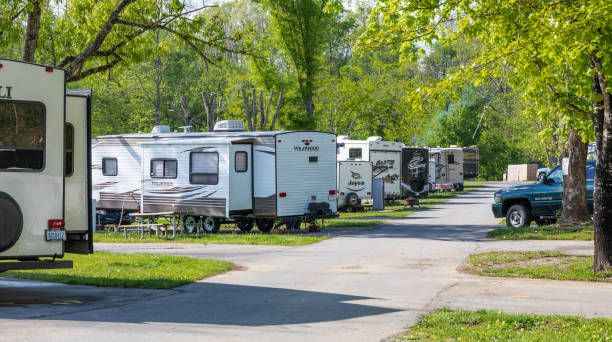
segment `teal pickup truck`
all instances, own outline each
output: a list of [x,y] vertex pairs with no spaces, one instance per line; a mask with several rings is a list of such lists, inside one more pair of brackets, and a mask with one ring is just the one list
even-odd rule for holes
[[[505,217],[507,226],[515,228],[529,226],[533,220],[539,225],[555,222],[562,208],[563,183],[562,170],[561,166],[557,166],[550,171],[535,184],[527,184],[504,188],[495,192],[492,207],[493,214],[497,218]],[[587,199],[589,212],[592,216],[593,210],[593,183],[595,172],[595,160],[589,160],[586,167],[587,189]]]

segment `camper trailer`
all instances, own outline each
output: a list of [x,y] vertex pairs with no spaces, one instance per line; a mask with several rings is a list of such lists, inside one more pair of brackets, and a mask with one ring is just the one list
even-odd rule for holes
[[51,268],[72,268],[72,261],[62,259],[66,252],[86,254],[93,253],[90,192],[89,149],[90,105],[91,91],[65,91],[65,70],[40,65],[0,59],[0,261],[0,272],[9,270]]
[[472,179],[477,177],[479,173],[479,150],[477,146],[473,145],[468,147],[463,147],[463,173],[464,179]]
[[404,146],[404,143],[397,142],[383,141],[381,137],[370,137],[366,140],[350,140],[345,136],[339,136],[338,160],[345,161],[368,161],[372,163],[373,167],[373,178],[378,178],[383,179],[384,185],[384,195],[385,199],[396,199],[401,197],[401,183],[400,179],[401,167],[401,150]]
[[463,185],[464,181],[463,174],[463,150],[459,147],[451,147],[447,148],[431,148],[429,151],[429,155],[430,161],[436,162],[436,190],[447,190],[454,189],[459,191],[463,190]]
[[364,161],[339,161],[338,164],[338,209],[344,211],[362,211],[365,207],[372,206],[373,202],[372,195],[372,163]]
[[[154,133],[94,137],[94,197],[99,197],[98,209],[109,211],[128,211],[144,213],[175,212],[190,222],[203,222],[205,231],[216,232],[221,222],[236,222],[242,231],[251,231],[255,222],[261,231],[268,231],[275,226],[283,225],[290,229],[298,228],[302,222],[310,222],[319,217],[334,216],[337,210],[336,195],[336,138],[334,134],[319,132],[244,132],[241,121],[219,121],[215,127],[215,132],[201,133],[171,133],[164,128],[156,128]],[[105,159],[115,160],[105,167]]]
[[419,198],[426,197],[429,191],[428,176],[429,172],[429,162],[428,149],[426,148],[412,147],[404,147],[402,150],[401,176],[402,198]]

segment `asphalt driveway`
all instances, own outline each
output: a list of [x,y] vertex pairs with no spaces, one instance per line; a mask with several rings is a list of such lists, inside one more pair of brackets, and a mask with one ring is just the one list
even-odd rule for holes
[[240,265],[240,269],[171,290],[106,289],[28,281],[0,279],[0,324],[3,340],[54,341],[158,341],[201,340],[232,341],[236,340],[295,341],[377,341],[398,333],[415,322],[420,314],[439,307],[476,309],[485,308],[519,312],[581,314],[587,316],[612,316],[612,284],[596,284],[576,282],[486,278],[471,276],[456,271],[470,253],[493,250],[559,249],[565,252],[592,253],[592,243],[564,241],[494,241],[486,239],[486,233],[499,223],[489,212],[493,191],[502,185],[493,183],[480,190],[454,199],[431,210],[421,211],[405,218],[392,220],[380,227],[331,229],[326,232],[338,236],[313,245],[293,247],[229,245],[153,244],[97,244],[95,250],[159,253],[228,260]]

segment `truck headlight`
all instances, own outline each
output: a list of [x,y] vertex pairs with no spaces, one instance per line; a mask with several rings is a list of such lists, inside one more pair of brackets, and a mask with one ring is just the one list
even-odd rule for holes
[[496,195],[494,195],[494,199],[495,203],[501,203],[501,198]]

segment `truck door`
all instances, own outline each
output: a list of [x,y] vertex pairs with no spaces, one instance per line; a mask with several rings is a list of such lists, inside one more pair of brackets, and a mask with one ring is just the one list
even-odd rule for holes
[[547,182],[542,182],[536,185],[533,195],[532,206],[536,216],[552,216],[557,214],[561,210],[562,206],[563,185],[562,168],[559,166],[551,171],[547,176]]
[[230,149],[230,174],[229,208],[230,212],[232,211],[253,210],[253,199],[252,156],[252,144],[233,144]]
[[90,108],[91,90],[75,91],[67,91],[66,102],[65,152],[65,227],[67,234],[67,239],[65,248],[66,252],[82,254],[88,254],[93,253],[93,239],[91,191],[90,152]]

